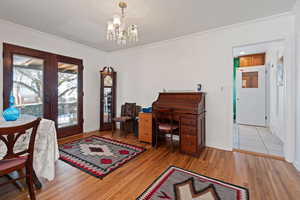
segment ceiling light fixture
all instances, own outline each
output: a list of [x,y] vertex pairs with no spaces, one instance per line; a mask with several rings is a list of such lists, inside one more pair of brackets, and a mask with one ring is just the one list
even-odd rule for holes
[[117,15],[114,15],[112,20],[107,22],[107,40],[111,41],[115,41],[117,44],[122,45],[126,45],[127,41],[132,42],[137,42],[138,40],[138,32],[137,25],[133,24],[128,26],[127,28],[126,24],[125,19],[125,14],[124,10],[128,7],[126,2],[121,2],[120,1],[119,6],[121,9],[121,16]]

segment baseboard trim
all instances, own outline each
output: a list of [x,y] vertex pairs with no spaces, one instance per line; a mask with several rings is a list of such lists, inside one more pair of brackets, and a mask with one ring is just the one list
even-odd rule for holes
[[283,157],[272,155],[261,153],[248,151],[239,149],[233,149],[234,152],[245,153],[243,154],[248,154],[252,155],[257,156],[268,158],[279,160],[285,161],[284,157]]
[[296,161],[293,163],[293,164],[295,168],[299,171],[300,171],[300,162]]

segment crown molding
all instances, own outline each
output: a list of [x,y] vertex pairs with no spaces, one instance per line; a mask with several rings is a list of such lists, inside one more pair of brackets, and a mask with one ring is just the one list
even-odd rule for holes
[[[255,23],[273,20],[279,18],[283,17],[294,16],[294,8],[292,11],[266,17],[239,23],[234,24],[220,27],[190,34],[177,37],[165,40],[163,40],[146,44],[142,45],[135,46],[124,49],[120,49],[109,51],[102,50],[73,40],[68,39],[52,34],[41,31],[33,28],[12,22],[7,20],[1,19],[0,18],[0,23],[15,27],[22,29],[26,31],[33,32],[49,38],[63,40],[69,42],[73,44],[79,45],[83,47],[102,52],[102,53],[107,54],[122,52],[134,50],[142,48],[150,48],[158,46],[161,46],[174,41],[192,38],[204,36],[208,34],[210,34],[221,31],[228,30]],[[297,3],[300,2],[298,0],[294,7],[295,8]]]
[[202,37],[206,35],[221,31],[234,29],[240,27],[255,23],[268,21],[278,19],[278,18],[294,16],[294,15],[293,11],[288,11],[290,12],[287,12],[262,18],[260,18],[243,22],[225,26],[220,27],[190,34],[170,39],[155,42],[147,44],[131,47],[124,49],[115,50],[111,51],[107,51],[110,53],[117,53],[129,51],[138,49],[147,48],[151,48],[159,46],[162,46],[167,44],[178,40],[189,39],[197,37]]

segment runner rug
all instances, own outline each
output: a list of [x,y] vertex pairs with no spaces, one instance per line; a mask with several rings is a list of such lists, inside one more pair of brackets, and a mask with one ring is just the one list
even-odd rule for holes
[[141,200],[249,200],[248,189],[235,185],[230,184],[216,179],[211,178],[192,172],[182,169],[177,167],[171,166],[153,182],[146,191],[136,199]]
[[92,136],[74,141],[70,143],[63,144],[59,146],[60,159],[73,166],[94,176],[100,178],[102,178],[107,175],[111,172],[123,165],[140,154],[145,150],[144,148],[124,143],[110,139],[102,137],[96,136]]

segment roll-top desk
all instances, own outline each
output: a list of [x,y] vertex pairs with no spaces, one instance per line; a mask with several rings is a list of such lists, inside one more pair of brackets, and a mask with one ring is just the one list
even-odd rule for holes
[[183,93],[160,93],[158,99],[153,103],[152,108],[154,112],[160,109],[172,109],[174,112],[174,120],[179,121],[180,143],[180,152],[190,154],[194,156],[199,156],[202,150],[205,146],[205,93],[201,92],[185,92]]

